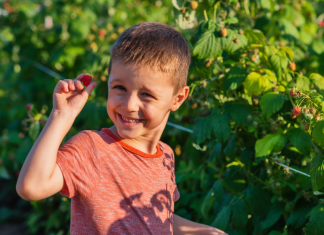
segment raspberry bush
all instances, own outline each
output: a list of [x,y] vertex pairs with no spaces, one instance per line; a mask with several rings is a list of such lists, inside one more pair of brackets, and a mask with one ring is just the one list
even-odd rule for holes
[[[323,9],[323,3],[302,0],[294,1],[282,0],[240,1],[236,0],[164,1],[125,1],[121,3],[113,1],[36,1],[32,3],[13,0],[0,3],[3,29],[0,33],[0,52],[2,83],[0,90],[1,120],[1,131],[0,181],[4,189],[0,194],[0,222],[26,222],[30,234],[69,234],[70,200],[58,194],[40,201],[28,202],[19,199],[15,191],[16,181],[23,162],[45,123],[52,103],[52,93],[59,75],[45,73],[39,63],[67,78],[75,78],[79,73],[91,74],[98,85],[63,142],[84,129],[98,130],[112,124],[106,114],[107,74],[106,70],[110,58],[109,49],[124,29],[140,21],[156,21],[176,27],[188,41],[193,56],[188,78],[190,94],[187,100],[176,113],[171,114],[170,121],[194,130],[192,135],[168,125],[161,139],[172,147],[176,156],[176,180],[181,196],[175,207],[175,213],[187,219],[217,227],[231,234],[321,234],[324,213],[323,188],[324,109],[323,102],[324,78]],[[284,164],[311,176],[298,174],[277,164]]]

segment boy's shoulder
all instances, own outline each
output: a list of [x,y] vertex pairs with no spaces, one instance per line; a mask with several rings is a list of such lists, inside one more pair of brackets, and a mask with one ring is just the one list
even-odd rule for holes
[[173,157],[174,153],[172,148],[167,144],[161,141],[158,142],[158,143],[162,150],[165,154],[170,154],[173,159]]

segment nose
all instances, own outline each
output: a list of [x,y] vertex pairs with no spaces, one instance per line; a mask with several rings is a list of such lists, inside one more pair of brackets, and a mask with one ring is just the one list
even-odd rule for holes
[[123,103],[122,107],[125,111],[130,112],[135,112],[139,111],[139,99],[136,94],[132,93],[131,92],[128,96],[127,95],[123,101]]

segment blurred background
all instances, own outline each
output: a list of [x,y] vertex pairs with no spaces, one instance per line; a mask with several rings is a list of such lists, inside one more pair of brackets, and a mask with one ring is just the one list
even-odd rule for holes
[[[199,23],[205,19],[205,14],[213,13],[214,7],[205,13],[191,10],[184,14],[178,8],[190,2],[175,0],[171,1],[107,0],[14,0],[6,1],[0,0],[0,164],[0,234],[39,234],[62,235],[69,234],[70,218],[70,199],[63,197],[60,193],[39,201],[27,202],[17,195],[15,188],[20,169],[34,142],[45,124],[52,107],[52,95],[56,83],[63,78],[75,79],[80,73],[90,74],[98,84],[90,96],[89,100],[64,139],[63,143],[82,130],[99,130],[113,125],[106,112],[107,92],[107,68],[110,58],[109,50],[116,39],[125,29],[137,23],[146,21],[159,22],[173,26],[183,34],[192,49]],[[324,43],[323,39],[324,23],[324,3],[317,1],[233,0],[223,2],[221,13],[231,14],[235,8],[242,27],[261,30],[269,42],[276,45],[280,43],[292,45],[298,69],[305,74],[311,71],[324,74]],[[175,205],[175,213],[190,220],[211,225],[221,205],[210,199],[209,191],[213,186],[215,179],[225,175],[219,175],[218,167],[209,166],[210,151],[192,144],[191,134],[167,125],[161,140],[173,148],[176,156],[176,177],[181,197]],[[195,100],[188,99],[179,110],[171,114],[169,121],[193,129],[196,117],[209,115],[203,108],[206,92],[204,84],[195,90],[197,94]],[[197,76],[197,72],[192,66],[187,84],[204,79],[203,75]],[[303,220],[295,229],[292,234],[303,234],[302,228],[307,221]],[[197,1],[206,8],[218,1]],[[233,193],[230,188],[220,189],[222,196]],[[248,229],[244,232],[240,231],[231,234],[259,234]],[[277,226],[283,231],[284,221]],[[253,21],[244,15],[248,11]],[[279,23],[273,19],[279,17],[283,19]],[[222,204],[229,203],[229,197]]]

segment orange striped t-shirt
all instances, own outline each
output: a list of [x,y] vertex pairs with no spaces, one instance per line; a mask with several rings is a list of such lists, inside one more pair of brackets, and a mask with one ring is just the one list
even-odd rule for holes
[[123,234],[140,235],[151,234],[159,235],[173,234],[173,222],[174,202],[178,200],[180,196],[175,180],[174,165],[175,161],[173,151],[169,146],[159,140],[156,154],[151,155],[138,150],[120,140],[107,128],[102,128],[101,132],[87,130],[79,132],[59,148],[57,159],[57,163],[61,170],[64,178],[64,185],[60,193],[71,199],[71,220],[70,229],[71,235],[106,235]]

